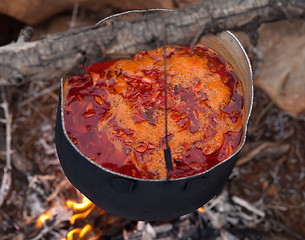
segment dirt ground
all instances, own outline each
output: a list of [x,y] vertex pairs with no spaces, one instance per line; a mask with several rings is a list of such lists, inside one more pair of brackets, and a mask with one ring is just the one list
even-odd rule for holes
[[[250,119],[246,143],[222,195],[226,206],[237,206],[236,197],[246,201],[247,205],[240,204],[237,212],[226,213],[218,207],[212,214],[226,214],[225,222],[210,237],[198,235],[189,239],[231,239],[221,234],[222,227],[236,239],[305,239],[305,147],[305,114],[301,112],[296,115],[280,108],[278,100],[274,100],[268,89],[264,89],[264,84],[256,84],[253,111]],[[57,158],[54,141],[54,131],[59,89],[59,79],[51,79],[47,82],[31,82],[18,87],[1,87],[1,99],[0,118],[6,120],[0,123],[0,180],[3,181],[4,171],[6,164],[7,138],[9,133],[11,140],[11,184],[7,195],[0,207],[0,240],[9,239],[59,239],[66,236],[67,232],[73,228],[82,226],[69,223],[72,213],[66,206],[66,200],[81,201],[81,196],[70,184],[65,178]],[[87,221],[98,227],[104,235],[98,239],[129,239],[124,237],[131,230],[139,227],[139,223],[127,220],[107,214],[97,218],[102,210],[99,210],[99,214],[93,215]],[[41,34],[63,31],[71,26],[72,9],[33,26],[35,30],[34,40],[39,38]],[[74,19],[74,26],[93,24],[102,17],[121,11],[122,7],[107,5],[101,15],[87,8],[79,8],[76,20]],[[254,45],[243,34],[242,39],[251,61],[256,82],[260,72],[267,58],[260,44]],[[2,23],[0,43],[3,45],[15,39],[19,31],[25,24],[6,16],[0,16],[6,24],[6,28]],[[50,209],[56,209],[61,211],[61,218],[47,222],[44,226],[46,230],[55,232],[52,236],[35,230],[35,222],[39,216]],[[197,213],[210,224],[209,228],[217,229],[208,216],[209,212]],[[186,1],[173,1],[179,3],[172,7],[183,6],[190,3]],[[167,223],[151,223],[154,229],[158,227]],[[8,102],[8,117],[2,104]],[[188,216],[190,226],[195,215]],[[169,223],[176,227],[177,220],[172,220]],[[305,71],[301,80],[305,83]],[[259,218],[250,218],[256,213]],[[11,124],[7,124],[7,120],[11,120]],[[167,235],[168,239],[176,239]],[[155,239],[167,239],[161,237]]]

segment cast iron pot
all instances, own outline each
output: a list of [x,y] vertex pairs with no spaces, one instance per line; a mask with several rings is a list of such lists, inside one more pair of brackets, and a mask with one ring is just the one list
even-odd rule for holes
[[58,107],[55,133],[56,145],[58,156],[63,169],[67,177],[74,186],[97,206],[113,214],[121,216],[129,219],[151,221],[172,219],[193,211],[200,207],[220,192],[222,188],[229,176],[236,162],[238,153],[244,144],[245,140],[248,121],[252,107],[253,97],[253,89],[251,65],[247,56],[242,46],[235,36],[227,31],[216,35],[207,36],[201,39],[200,42],[212,48],[222,55],[224,59],[231,63],[236,74],[243,84],[244,92],[244,101],[245,113],[243,125],[242,139],[237,151],[229,158],[223,161],[209,170],[193,176],[176,179],[164,180],[145,180],[123,175],[104,168],[92,161],[81,153],[76,146],[72,143],[67,135],[64,125],[63,108],[63,79],[61,82],[61,92]]

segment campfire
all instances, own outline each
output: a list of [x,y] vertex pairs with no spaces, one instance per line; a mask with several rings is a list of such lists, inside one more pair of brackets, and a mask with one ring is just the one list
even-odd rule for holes
[[[50,224],[55,223],[59,213],[57,212],[58,208],[62,208],[63,211],[68,211],[72,210],[69,222],[70,223],[66,234],[60,240],[93,240],[102,239],[103,235],[103,229],[106,226],[98,226],[95,222],[100,216],[108,218],[106,225],[110,225],[116,223],[119,217],[112,216],[103,210],[97,207],[88,199],[82,195],[82,202],[77,202],[70,200],[66,200],[66,206],[54,206],[49,209],[38,217],[35,222],[35,229],[31,236],[32,239],[40,239],[43,235]],[[150,236],[151,238],[156,237],[158,232],[161,231],[163,235],[171,233],[173,228],[169,223],[172,221],[167,221],[157,226],[153,226],[149,223],[139,221],[134,223],[134,229],[128,232],[127,229],[123,229],[122,236],[125,239],[131,239],[135,235]],[[195,214],[201,215],[204,211],[204,207],[200,207]],[[162,232],[167,230],[168,232]],[[108,235],[106,231],[106,237]]]
[[59,214],[58,209],[60,208],[64,211],[70,213],[69,225],[67,233],[60,239],[63,240],[88,239],[92,240],[99,239],[101,235],[101,231],[94,227],[90,223],[92,219],[96,219],[100,215],[104,214],[106,212],[97,207],[88,199],[84,196],[82,196],[82,202],[79,203],[71,200],[66,200],[66,206],[54,206],[50,208],[45,212],[39,216],[35,222],[35,231],[33,232],[31,237],[34,239],[40,239],[41,235],[43,235],[39,233],[44,232],[44,228],[48,228],[48,225],[53,222],[54,223]]
[[[82,202],[77,202],[70,200],[66,200],[66,206],[54,206],[50,208],[36,219],[35,224],[35,229],[31,236],[32,239],[40,239],[46,233],[45,229],[48,229],[50,224],[55,223],[58,216],[58,208],[62,208],[63,211],[68,211],[72,210],[69,222],[70,223],[66,234],[60,240],[92,240],[103,239],[103,229],[106,226],[98,226],[95,222],[100,216],[108,218],[106,225],[110,225],[116,223],[119,217],[112,216],[103,210],[97,207],[88,199],[82,195]],[[173,220],[160,223],[157,225],[151,225],[150,223],[141,221],[135,222],[133,231],[128,231],[127,229],[123,229],[122,234],[123,239],[132,239],[136,235],[149,236],[151,239],[156,238],[157,234],[162,235],[172,233],[173,227],[171,223]],[[200,207],[193,215],[199,214],[199,216],[204,213],[204,208]],[[181,223],[182,223],[192,215],[181,217]],[[107,232],[105,236],[107,238]]]
[[[222,194],[203,207],[198,208],[195,212],[185,215],[179,218],[166,221],[157,222],[131,221],[114,216],[95,206],[90,200],[83,196],[81,202],[76,202],[71,200],[67,200],[65,206],[53,206],[39,216],[35,221],[34,226],[34,230],[31,234],[30,239],[41,239],[44,237],[48,240],[50,230],[54,233],[59,230],[62,235],[57,235],[62,240],[86,240],[109,239],[122,239],[126,240],[133,239],[162,239],[165,237],[172,237],[176,235],[177,239],[187,236],[193,239],[201,239],[201,237],[211,234],[216,236],[219,234],[224,235],[231,235],[225,228],[226,220],[233,224],[242,219],[244,225],[251,225],[251,221],[262,222],[266,214],[247,202],[235,196],[232,204],[227,203],[228,193],[226,189]],[[61,229],[56,229],[60,226],[65,226],[66,232]],[[61,215],[67,215],[63,219]],[[34,223],[32,221],[28,226]]]

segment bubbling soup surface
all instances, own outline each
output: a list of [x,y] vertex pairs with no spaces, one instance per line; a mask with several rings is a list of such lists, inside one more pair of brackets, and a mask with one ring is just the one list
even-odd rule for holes
[[[167,171],[164,158],[165,140],[164,79],[164,48],[139,52],[132,59],[114,60],[95,64],[86,69],[87,73],[67,77],[64,81],[63,94],[64,124],[67,134],[71,140],[82,153],[93,161],[107,169],[133,177],[145,179],[165,179]],[[213,50],[201,44],[197,44],[192,51],[190,47],[172,46],[166,46],[166,62],[168,114],[168,139],[171,150],[173,168],[170,172],[170,178],[178,178],[190,176],[206,171],[232,155],[238,147],[241,140],[244,111],[243,100],[243,88],[233,71],[232,66]]]

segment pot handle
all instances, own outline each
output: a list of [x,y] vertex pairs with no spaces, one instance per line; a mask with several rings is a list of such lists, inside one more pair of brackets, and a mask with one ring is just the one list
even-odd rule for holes
[[185,189],[183,190],[187,191],[191,191],[202,188],[206,182],[206,178],[204,177],[200,177],[202,178],[198,178],[187,181],[185,185]]
[[136,184],[137,183],[131,180],[120,178],[113,178],[112,183],[113,188],[120,192],[126,193],[131,192],[134,188]]

